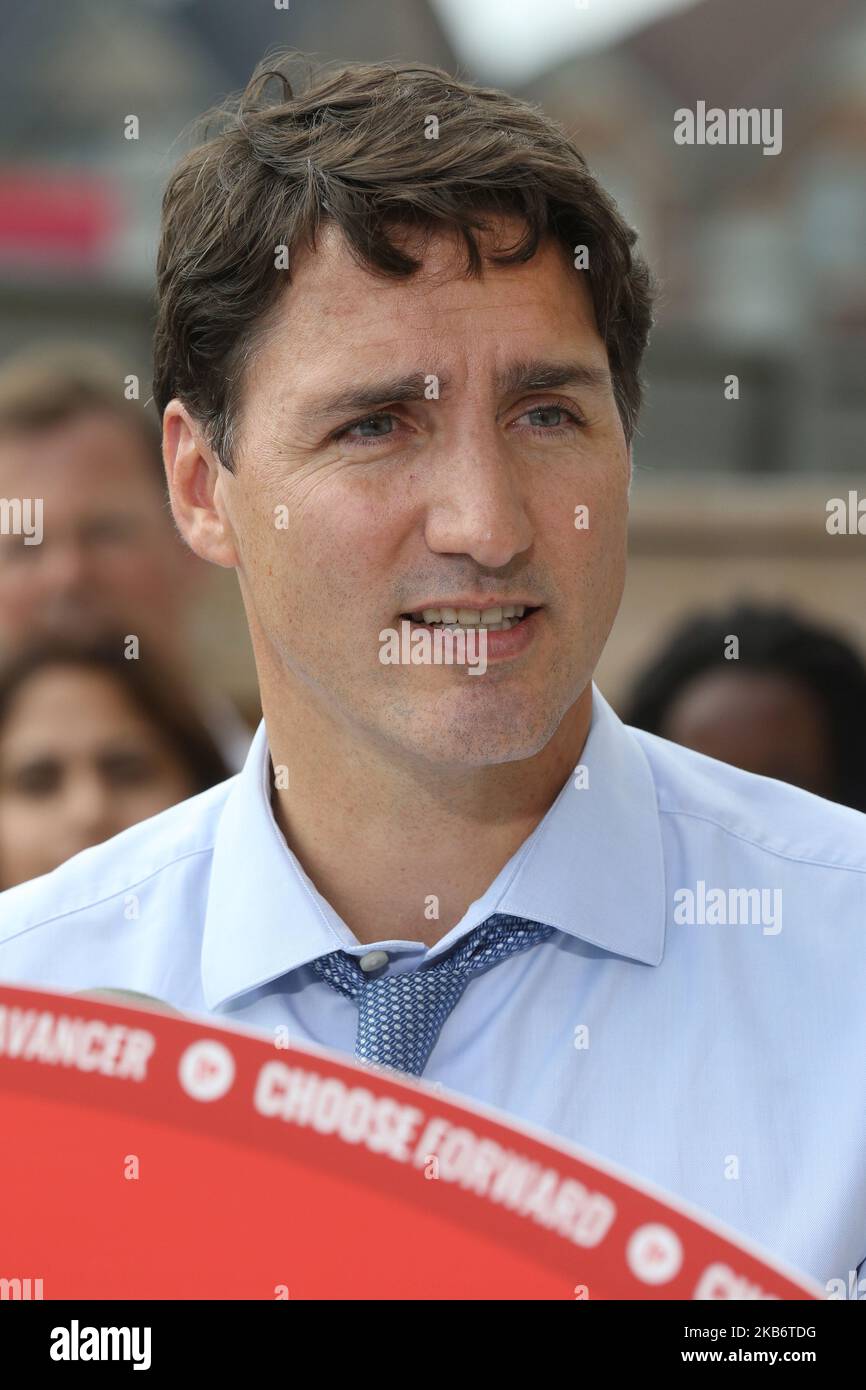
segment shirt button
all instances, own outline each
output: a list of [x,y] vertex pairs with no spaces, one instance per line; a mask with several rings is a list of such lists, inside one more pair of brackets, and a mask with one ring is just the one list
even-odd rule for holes
[[383,951],[372,951],[360,958],[359,963],[361,969],[366,973],[375,971],[388,964],[389,958],[387,953]]

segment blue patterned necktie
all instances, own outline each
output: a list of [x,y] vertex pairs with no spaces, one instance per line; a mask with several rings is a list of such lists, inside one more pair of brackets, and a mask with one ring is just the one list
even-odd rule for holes
[[460,998],[471,975],[552,935],[553,927],[506,914],[495,914],[467,935],[453,952],[426,968],[374,979],[367,976],[353,957],[339,950],[309,962],[312,970],[332,988],[358,1004],[359,1015],[354,1055],[359,1059],[420,1076],[446,1020]]

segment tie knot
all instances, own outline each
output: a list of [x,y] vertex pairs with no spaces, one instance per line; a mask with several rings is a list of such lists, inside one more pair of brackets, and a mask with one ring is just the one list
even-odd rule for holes
[[460,997],[470,976],[551,936],[553,927],[507,914],[495,914],[468,934],[451,952],[425,968],[373,979],[363,972],[356,960],[343,951],[336,951],[310,962],[310,967],[321,980],[346,997],[359,1003],[359,1027],[355,1055],[420,1075],[443,1024]]
[[551,935],[554,929],[550,926],[507,914],[495,914],[471,932],[458,944],[453,953],[443,958],[440,963],[443,969],[448,968],[470,974],[526,949]]
[[[553,927],[506,914],[494,914],[464,937],[449,954],[413,974],[418,977],[444,973],[469,975],[508,956],[524,950],[551,935]],[[364,990],[382,984],[383,979],[372,979],[360,967],[356,959],[343,951],[337,951],[310,961],[310,967],[322,979],[348,997],[355,998]],[[390,976],[391,981],[403,976]]]

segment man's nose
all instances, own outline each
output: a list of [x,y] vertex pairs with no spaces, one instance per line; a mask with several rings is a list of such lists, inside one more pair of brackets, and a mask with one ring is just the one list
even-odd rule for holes
[[502,568],[531,545],[535,533],[525,505],[524,482],[518,463],[494,435],[477,436],[457,453],[450,466],[442,471],[442,495],[437,495],[429,507],[426,531],[427,544],[435,553],[468,554],[480,565],[490,568]]

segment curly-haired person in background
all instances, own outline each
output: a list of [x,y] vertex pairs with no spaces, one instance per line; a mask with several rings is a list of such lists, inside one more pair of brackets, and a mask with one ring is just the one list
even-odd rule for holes
[[636,677],[621,710],[624,722],[758,775],[775,778],[856,809],[866,812],[866,666],[852,645],[832,631],[783,607],[742,603],[726,610],[691,615],[675,628],[656,657]]

